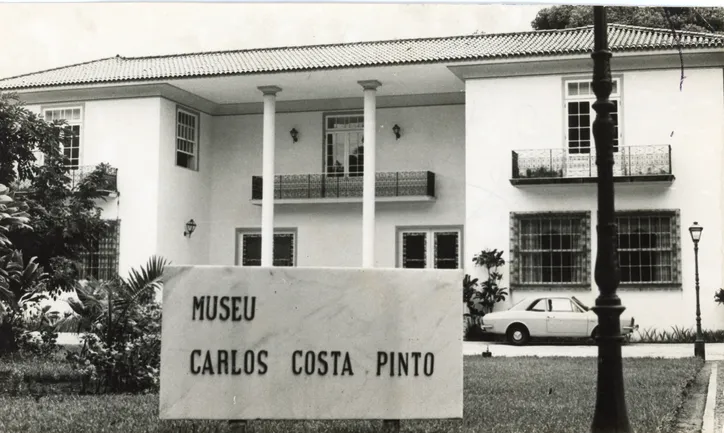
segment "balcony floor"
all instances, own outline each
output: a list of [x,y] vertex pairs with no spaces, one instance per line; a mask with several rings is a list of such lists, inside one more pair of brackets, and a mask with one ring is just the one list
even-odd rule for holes
[[[514,178],[510,179],[510,183],[515,186],[536,185],[573,184],[578,184],[589,183],[593,184],[597,183],[597,177],[544,177],[540,178]],[[666,183],[671,184],[675,179],[674,174],[656,174],[654,175],[622,176],[614,176],[614,183]]]
[[[331,204],[354,203],[362,203],[362,197],[332,197],[328,198],[312,198],[284,199],[274,199],[274,205],[287,205],[310,204]],[[425,196],[394,196],[390,197],[376,197],[376,202],[390,202],[394,203],[407,202],[432,202],[436,200],[435,197]],[[255,205],[261,206],[263,200],[255,199],[251,199],[250,202]]]

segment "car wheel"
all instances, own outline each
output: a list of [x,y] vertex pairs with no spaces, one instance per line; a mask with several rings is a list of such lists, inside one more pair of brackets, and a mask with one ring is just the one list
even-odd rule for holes
[[530,336],[527,328],[523,325],[518,324],[514,324],[509,327],[507,333],[507,338],[510,343],[518,346],[525,345],[528,341]]
[[598,343],[597,342],[596,340],[598,335],[598,327],[595,327],[592,332],[591,335],[591,339],[592,339],[594,344]]

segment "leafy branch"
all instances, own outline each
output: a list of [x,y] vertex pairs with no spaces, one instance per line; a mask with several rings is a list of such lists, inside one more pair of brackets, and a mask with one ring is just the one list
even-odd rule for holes
[[505,261],[502,257],[503,251],[486,249],[477,254],[473,258],[473,263],[477,266],[483,267],[486,271],[488,277],[480,283],[478,278],[471,279],[470,275],[465,275],[463,282],[463,300],[471,311],[475,312],[482,315],[492,312],[494,305],[499,302],[504,301],[508,295],[507,288],[498,286],[503,277],[499,269],[505,265]]

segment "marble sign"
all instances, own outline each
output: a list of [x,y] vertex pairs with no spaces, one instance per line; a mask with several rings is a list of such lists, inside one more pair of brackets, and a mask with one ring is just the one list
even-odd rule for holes
[[169,267],[163,295],[160,407],[160,417],[164,419],[394,419],[461,418],[463,388],[461,270],[346,269],[342,268],[266,268],[195,266],[191,267]]

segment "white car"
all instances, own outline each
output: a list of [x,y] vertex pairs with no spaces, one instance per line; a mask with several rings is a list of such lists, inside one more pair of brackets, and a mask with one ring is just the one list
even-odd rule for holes
[[[494,334],[505,335],[510,343],[517,345],[525,345],[531,337],[595,337],[597,331],[598,319],[597,315],[575,297],[570,296],[531,297],[518,303],[506,311],[489,313],[481,319],[480,325],[483,331]],[[632,333],[637,327],[633,317],[622,315],[620,319],[622,336]]]

